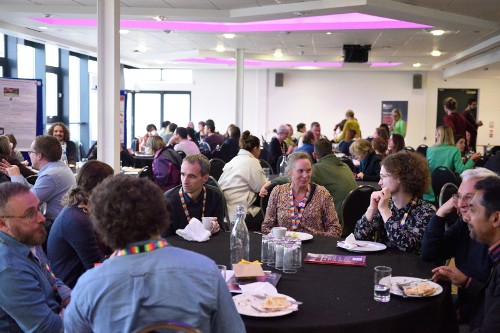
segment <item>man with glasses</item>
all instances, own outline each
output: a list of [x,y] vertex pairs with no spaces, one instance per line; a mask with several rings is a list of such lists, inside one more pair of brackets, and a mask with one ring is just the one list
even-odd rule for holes
[[[491,261],[488,257],[488,246],[480,243],[469,237],[468,218],[466,214],[469,210],[470,202],[476,191],[474,187],[477,182],[489,176],[498,177],[495,173],[484,168],[468,169],[461,174],[462,182],[456,194],[439,208],[428,224],[423,237],[421,252],[421,257],[425,260],[440,263],[448,259],[455,257],[455,266],[440,266],[432,270],[434,281],[449,281],[458,287],[457,313],[460,323],[466,323],[470,321],[475,300],[483,283],[487,281],[491,266]],[[460,218],[446,231],[446,217],[458,212]]]
[[69,303],[71,290],[52,274],[48,261],[40,245],[45,241],[46,235],[44,214],[46,206],[31,192],[29,187],[19,183],[2,183],[0,187],[0,286],[0,332],[62,332],[63,327],[61,313],[64,307]]
[[[29,153],[33,169],[39,170],[38,177],[31,190],[38,198],[42,202],[47,203],[47,212],[46,217],[48,221],[53,222],[63,207],[61,203],[62,196],[73,186],[76,185],[75,176],[69,167],[60,160],[62,149],[60,143],[55,137],[49,136],[37,136],[31,145]],[[29,182],[21,175],[18,167],[4,160],[0,162],[0,171],[8,174],[12,182],[22,183],[29,186]]]

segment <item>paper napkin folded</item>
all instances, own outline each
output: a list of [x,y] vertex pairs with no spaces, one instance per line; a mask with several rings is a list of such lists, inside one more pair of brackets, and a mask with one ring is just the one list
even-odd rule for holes
[[176,230],[176,234],[182,237],[186,240],[191,241],[203,242],[209,240],[211,233],[203,227],[203,225],[197,218],[192,218],[188,224],[184,229],[180,229]]
[[354,236],[352,232],[345,240],[346,241],[339,241],[337,242],[337,246],[349,250],[358,247],[358,245]]
[[254,294],[268,295],[277,294],[277,290],[271,283],[265,282],[255,282],[253,283],[245,284],[241,284],[240,287],[243,293]]

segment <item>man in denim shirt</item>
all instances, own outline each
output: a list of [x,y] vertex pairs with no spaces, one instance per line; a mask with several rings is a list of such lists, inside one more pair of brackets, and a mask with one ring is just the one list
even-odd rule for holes
[[105,180],[93,190],[89,203],[92,223],[104,242],[116,251],[112,257],[96,268],[89,270],[80,277],[72,293],[72,300],[64,316],[65,333],[108,332],[130,332],[155,322],[168,320],[181,321],[199,329],[204,332],[245,332],[245,327],[232,299],[226,284],[214,262],[202,255],[171,246],[160,236],[170,223],[170,218],[159,186],[146,179],[120,175]]
[[[53,222],[63,207],[61,203],[62,196],[73,186],[76,185],[75,177],[70,168],[64,163],[60,161],[62,150],[60,143],[55,137],[49,136],[37,136],[33,142],[30,149],[29,154],[33,168],[39,170],[38,177],[31,190],[38,198],[42,202],[47,203],[47,212],[46,217],[48,221]],[[25,178],[21,175],[18,167],[10,165],[6,160],[0,161],[0,172],[5,172],[11,177],[11,181],[24,184],[29,185]]]
[[0,326],[0,332],[33,332],[42,333],[63,332],[63,326],[61,318],[63,307],[69,303],[71,290],[52,274],[47,258],[39,245],[43,243],[46,237],[46,233],[44,225],[45,219],[43,215],[45,208],[27,186],[15,183],[2,183],[0,187]]

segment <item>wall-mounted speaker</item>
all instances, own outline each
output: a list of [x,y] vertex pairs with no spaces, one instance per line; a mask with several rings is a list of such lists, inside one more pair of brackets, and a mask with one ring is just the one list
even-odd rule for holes
[[344,57],[344,62],[347,63],[364,63],[368,62],[369,51],[371,50],[371,45],[351,45],[345,44],[347,45],[343,45]]
[[422,81],[423,77],[422,74],[414,74],[413,77],[413,89],[422,89]]
[[275,87],[283,87],[284,85],[284,73],[275,73]]

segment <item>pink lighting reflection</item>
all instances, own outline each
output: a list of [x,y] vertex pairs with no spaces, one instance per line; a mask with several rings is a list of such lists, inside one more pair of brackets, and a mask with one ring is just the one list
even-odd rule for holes
[[[331,30],[391,29],[416,28],[431,28],[431,26],[381,17],[357,13],[349,13],[347,14],[340,14],[310,17],[303,17],[287,19],[247,22],[242,23],[236,22],[201,22],[179,21],[130,20],[120,20],[120,27],[123,29],[152,29],[186,31],[200,31],[234,33],[241,32],[296,31]],[[97,26],[97,21],[93,19],[46,18],[32,18],[32,19],[46,24],[70,26],[93,27]]]
[[[343,66],[343,62],[303,62],[281,61],[268,61],[248,60],[244,60],[244,65],[254,67],[336,67],[338,68]],[[230,65],[235,65],[236,63],[235,59],[219,58],[214,58],[207,57],[203,58],[191,58],[175,60],[178,62],[199,63],[207,64]],[[370,63],[371,67],[384,67],[397,66],[403,63],[388,63],[378,62],[376,63]]]

